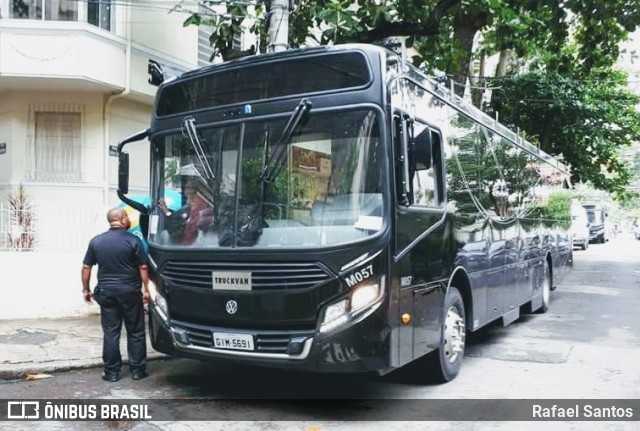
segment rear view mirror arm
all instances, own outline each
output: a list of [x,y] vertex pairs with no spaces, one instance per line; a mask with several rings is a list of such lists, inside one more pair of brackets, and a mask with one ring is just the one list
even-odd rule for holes
[[117,194],[119,199],[138,211],[145,216],[149,214],[149,210],[146,206],[127,197],[125,193],[128,193],[129,165],[129,154],[123,151],[124,146],[130,143],[142,140],[149,136],[149,131],[148,129],[130,136],[119,142],[117,149],[119,161],[118,184]]

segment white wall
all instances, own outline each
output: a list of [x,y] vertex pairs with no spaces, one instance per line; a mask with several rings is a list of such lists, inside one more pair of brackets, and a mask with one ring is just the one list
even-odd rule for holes
[[[56,78],[45,85],[34,80],[35,87],[54,89],[60,87],[70,88],[75,86],[109,94],[114,94],[129,88],[131,92],[147,98],[150,103],[157,89],[147,83],[147,60],[152,59],[178,70],[189,70],[196,67],[198,50],[197,27],[183,27],[182,23],[187,16],[183,13],[168,13],[168,9],[133,8],[131,19],[125,14],[122,5],[116,5],[116,33],[108,32],[86,23],[55,21],[21,20],[0,20],[0,92],[11,88],[11,84],[3,84],[4,78]],[[131,40],[126,36],[129,30],[125,23],[131,23]],[[78,80],[69,85],[70,79]],[[126,74],[130,66],[130,75]],[[24,88],[24,80],[20,85]]]
[[7,181],[11,178],[12,172],[12,159],[14,151],[13,152],[14,146],[12,141],[13,117],[13,113],[10,106],[6,101],[5,98],[0,98],[0,143],[6,143],[6,154],[0,154],[0,183]]
[[[28,167],[27,155],[26,149],[29,137],[35,132],[31,129],[35,126],[29,123],[29,104],[51,105],[50,106],[69,104],[83,105],[83,135],[85,144],[83,148],[83,182],[94,183],[103,181],[105,171],[102,167],[103,135],[103,97],[99,93],[67,92],[49,92],[23,91],[19,93],[15,92],[3,95],[3,106],[10,110],[12,122],[9,122],[11,133],[10,139],[12,154],[12,173],[11,178],[15,181],[22,181],[25,177],[25,172]],[[1,121],[0,128],[4,129],[5,123]]]
[[[110,125],[110,133],[112,145],[116,145],[121,140],[133,134],[146,129],[150,126],[151,114],[151,106],[120,99],[112,105],[112,113]],[[150,142],[146,139],[140,142],[128,144],[125,149],[130,155],[130,188],[133,194],[148,190],[150,176],[149,165]],[[114,191],[117,187],[118,175],[118,159],[114,157],[109,157],[109,182]]]
[[[21,182],[32,199],[36,213],[37,252],[0,252],[0,319],[52,317],[80,315],[98,311],[97,306],[85,306],[81,292],[80,270],[87,243],[92,236],[107,229],[106,210],[121,203],[117,197],[117,158],[109,156],[108,148],[128,136],[149,127],[153,100],[157,89],[147,83],[147,66],[149,58],[182,70],[197,66],[197,27],[182,27],[187,14],[167,12],[171,6],[149,8],[136,6],[127,14],[121,3],[115,6],[114,32],[110,33],[85,23],[9,20],[0,21],[0,143],[7,142],[7,154],[0,154],[0,201],[6,202],[6,193]],[[27,143],[34,132],[29,121],[29,104],[82,104],[83,119],[82,181],[65,183],[27,180]],[[131,160],[130,193],[146,193],[149,182],[149,144],[147,140],[126,146]],[[130,22],[131,42],[127,38]],[[131,67],[129,75],[126,70],[128,63]]]
[[[11,166],[0,174],[0,200],[5,201],[6,192],[13,186],[22,182],[32,200],[35,212],[36,252],[0,252],[0,319],[75,316],[97,311],[97,306],[85,306],[81,294],[80,271],[83,256],[90,238],[107,229],[106,214],[108,209],[121,203],[116,195],[117,183],[117,158],[109,156],[107,144],[105,147],[105,128],[109,127],[109,144],[114,145],[127,136],[149,127],[151,105],[119,99],[112,101],[107,122],[104,117],[107,97],[101,93],[73,92],[33,92],[3,93],[0,117],[0,139],[6,139],[10,152],[0,156],[0,166]],[[29,104],[50,102],[83,104],[83,155],[82,160],[83,182],[63,183],[25,180],[27,137],[34,132],[29,130]],[[133,161],[131,172],[131,189],[133,193],[147,191],[149,181],[149,144],[147,140],[127,147]],[[105,160],[108,170],[105,182]],[[104,198],[105,190],[109,194]]]
[[[83,92],[69,93],[21,92],[20,94],[12,93],[5,93],[2,98],[2,107],[6,113],[0,112],[0,142],[8,142],[8,153],[0,156],[0,167],[11,164],[11,169],[0,171],[0,181],[10,179],[20,181],[24,178],[27,167],[26,148],[29,136],[33,134],[33,125],[29,123],[29,104],[77,104],[83,106],[83,136],[84,140],[82,160],[83,182],[87,187],[92,188],[104,183],[105,175],[104,157],[109,157],[108,174],[110,187],[115,189],[117,185],[117,158],[108,156],[108,145],[115,145],[125,137],[150,127],[151,109],[150,105],[119,99],[112,102],[109,111],[109,118],[105,120],[106,97],[101,94]],[[148,162],[149,145],[146,141],[139,145],[132,144],[126,147],[136,153],[131,156],[140,163],[132,173],[132,186],[143,187],[148,184],[149,172]],[[105,127],[109,128],[108,142],[105,147]],[[56,184],[60,188],[64,189],[66,185]],[[11,177],[6,174],[12,171]]]
[[95,27],[86,24],[82,25],[62,24],[58,22],[35,22],[24,21],[28,26],[18,23],[16,27],[3,29],[0,39],[0,70],[4,76],[87,78],[93,81],[120,87],[124,87],[125,67],[125,44],[123,39],[96,31]]
[[189,15],[179,12],[169,12],[165,9],[133,8],[132,10],[132,20],[135,24],[132,28],[132,38],[133,42],[155,50],[167,56],[171,56],[194,65],[197,65],[198,35],[196,26],[183,27],[183,23]]
[[14,92],[9,92],[2,95],[2,110],[8,113],[0,118],[0,127],[7,138],[7,153],[5,155],[11,164],[10,175],[5,179],[9,180],[24,177],[24,170],[25,148],[26,137],[25,133],[28,113],[20,112],[16,102],[20,97]]
[[[81,271],[84,252],[68,253],[54,252],[50,253],[8,252],[0,252],[0,272],[2,276],[0,287],[0,319],[47,318],[79,316],[98,313],[100,308],[96,305],[85,305],[82,293]],[[94,280],[90,286],[96,285]]]

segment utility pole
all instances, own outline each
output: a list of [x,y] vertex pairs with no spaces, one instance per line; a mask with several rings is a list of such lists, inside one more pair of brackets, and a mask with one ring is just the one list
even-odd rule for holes
[[290,5],[289,0],[273,0],[271,4],[270,15],[269,28],[268,32],[269,42],[267,49],[268,52],[280,52],[288,50],[288,38],[289,16]]

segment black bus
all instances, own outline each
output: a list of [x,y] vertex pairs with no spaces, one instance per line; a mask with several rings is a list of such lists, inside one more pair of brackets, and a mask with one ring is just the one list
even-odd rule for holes
[[[169,355],[320,372],[388,372],[416,360],[415,377],[448,381],[457,376],[465,350],[465,335],[499,319],[506,326],[524,312],[547,311],[551,292],[573,260],[569,233],[571,199],[566,192],[568,173],[560,163],[405,62],[392,51],[369,45],[346,45],[298,50],[243,58],[195,70],[159,85],[150,128],[119,142],[119,198],[141,212],[141,226],[148,244],[154,292],[149,312],[152,347]],[[150,142],[152,206],[148,207],[128,199],[129,154],[122,150],[128,143],[146,139]]]

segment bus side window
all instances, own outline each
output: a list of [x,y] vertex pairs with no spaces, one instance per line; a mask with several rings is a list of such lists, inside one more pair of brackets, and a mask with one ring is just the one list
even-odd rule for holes
[[442,186],[440,187],[441,180],[440,151],[440,141],[437,134],[432,132],[430,128],[416,122],[414,125],[414,138],[410,144],[411,146],[409,153],[409,171],[411,187],[411,197],[412,205],[427,207],[438,207],[442,204],[443,198]]

